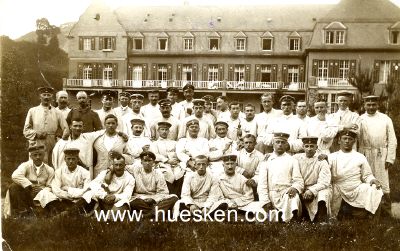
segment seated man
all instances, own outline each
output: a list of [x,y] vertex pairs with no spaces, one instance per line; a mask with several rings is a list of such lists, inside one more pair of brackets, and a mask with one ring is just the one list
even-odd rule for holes
[[75,148],[68,148],[64,150],[65,164],[55,171],[55,176],[51,185],[53,194],[57,197],[59,201],[57,206],[60,211],[65,211],[69,213],[82,213],[91,211],[94,205],[94,202],[89,206],[82,197],[85,192],[89,189],[90,177],[89,171],[82,167],[78,165],[79,158],[79,154],[80,150]]
[[178,217],[180,211],[186,209],[193,213],[196,210],[214,211],[218,208],[216,202],[221,199],[222,195],[219,186],[218,179],[214,178],[207,169],[209,165],[208,159],[205,155],[200,155],[194,158],[194,165],[196,172],[191,173],[185,176],[185,177],[182,189],[181,199],[177,201],[174,207],[174,218]]
[[328,158],[331,167],[333,191],[332,200],[332,215],[337,216],[340,220],[344,217],[358,217],[363,218],[375,214],[379,207],[383,194],[380,183],[373,175],[369,164],[365,156],[352,149],[354,143],[357,137],[355,132],[345,129],[340,134],[339,140],[340,150],[329,155]]
[[158,211],[166,211],[172,208],[175,203],[178,199],[176,195],[172,194],[170,196],[166,182],[160,170],[154,169],[156,156],[155,154],[149,151],[145,151],[140,154],[141,164],[140,166],[128,169],[132,173],[136,180],[136,184],[130,205],[132,210],[142,210],[144,217],[152,217],[155,215],[157,206]]
[[219,186],[222,192],[223,196],[222,202],[220,201],[219,203],[225,202],[229,209],[236,209],[239,211],[246,211],[255,214],[262,211],[262,205],[258,202],[254,201],[254,197],[252,188],[247,184],[247,179],[242,175],[236,172],[236,168],[237,166],[236,162],[237,158],[236,155],[224,155],[223,158],[224,172],[219,178]]
[[112,158],[112,165],[109,169],[101,171],[97,177],[92,181],[90,182],[89,186],[91,190],[83,195],[83,197],[86,201],[90,201],[92,198],[98,201],[100,210],[104,210],[121,211],[129,209],[129,204],[135,184],[135,180],[129,172],[124,169],[126,165],[124,156],[120,154],[114,154]]
[[[45,149],[44,145],[38,145],[40,144],[28,147],[30,160],[19,165],[17,169],[13,172],[12,177],[13,182],[9,188],[4,203],[4,213],[5,217],[13,216],[13,217],[34,215],[33,209],[39,212],[47,212],[48,207],[45,206],[51,201],[55,200],[51,193],[50,185],[54,177],[54,169],[43,162],[45,154]],[[41,211],[38,206],[40,206],[47,209]]]
[[[263,161],[260,165],[259,183],[257,188],[260,201],[263,205],[264,210],[268,212],[275,209],[278,210],[279,214],[278,218],[284,222],[288,222],[294,217],[299,220],[301,216],[301,203],[299,195],[303,192],[304,182],[300,172],[298,161],[284,150],[287,145],[287,141],[290,135],[285,133],[274,133],[273,147],[274,151],[269,157],[267,161]],[[271,218],[276,218],[272,216]]]
[[224,172],[223,164],[221,158],[223,156],[227,154],[231,154],[235,152],[237,147],[236,143],[231,139],[227,137],[229,124],[223,121],[216,121],[215,126],[217,137],[209,140],[209,145],[210,149],[209,158],[211,162],[210,170],[215,177],[218,176]]
[[136,118],[131,120],[131,126],[132,134],[129,139],[128,144],[130,150],[134,158],[134,164],[140,163],[139,156],[143,151],[148,151],[150,147],[151,142],[150,138],[142,135],[143,131],[145,127],[145,121],[141,119]]
[[185,171],[180,168],[179,162],[180,162],[176,155],[176,141],[168,139],[169,131],[171,124],[167,122],[158,122],[157,127],[157,133],[160,137],[150,145],[150,151],[156,155],[156,162],[158,162],[157,168],[162,172],[167,183],[168,188],[170,193],[180,196],[182,186],[183,182],[183,176]]
[[308,214],[310,220],[314,222],[314,219],[319,222],[328,221],[330,214],[330,207],[331,193],[330,189],[331,175],[329,164],[324,160],[319,160],[316,152],[318,147],[318,137],[306,137],[302,138],[304,153],[300,153],[292,156],[298,160],[301,174],[304,180],[304,191],[299,198],[301,198],[303,207]]

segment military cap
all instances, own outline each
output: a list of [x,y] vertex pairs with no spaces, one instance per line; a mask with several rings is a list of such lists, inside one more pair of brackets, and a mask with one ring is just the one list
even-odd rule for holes
[[346,129],[340,132],[340,136],[349,136],[355,139],[356,137],[357,139],[357,132],[350,130]]
[[144,151],[139,155],[140,159],[143,159],[145,157],[149,157],[154,160],[156,159],[156,156],[153,152],[149,151]]
[[139,124],[144,125],[145,123],[145,121],[141,119],[137,118],[135,118],[130,121],[132,125],[137,124]]
[[315,137],[310,136],[306,137],[303,137],[302,140],[303,144],[317,144],[318,140],[318,137]]
[[121,97],[125,97],[130,98],[131,94],[130,96],[130,93],[126,92],[122,92],[118,95]]
[[179,89],[175,87],[168,87],[166,91],[169,92],[175,93],[179,93]]
[[201,99],[193,99],[192,104],[193,102],[193,106],[204,106],[205,104],[205,100]]
[[161,127],[165,127],[170,128],[172,126],[169,122],[161,121],[163,122],[158,122],[157,124],[159,128]]
[[354,95],[350,92],[346,91],[341,91],[337,93],[338,98],[339,97],[342,96],[347,97],[351,97]]
[[43,151],[45,148],[45,146],[41,144],[34,144],[36,145],[31,145],[28,147],[28,151],[30,152],[39,151]]
[[157,88],[153,89],[152,89],[147,92],[148,94],[153,93],[158,93],[161,91]]
[[205,103],[209,103],[213,101],[214,99],[215,98],[211,95],[206,95],[203,97],[201,98],[207,102]]
[[235,155],[229,154],[231,155],[225,155],[221,157],[221,160],[224,161],[235,161],[237,160],[237,156]]
[[113,92],[109,91],[110,90],[106,90],[102,93],[102,97],[109,100],[112,99],[113,99]]
[[281,132],[277,132],[275,133],[274,134],[274,138],[278,138],[287,140],[288,139],[290,135],[286,133]]
[[363,98],[364,100],[364,102],[378,102],[380,98],[379,96],[374,95],[370,95],[368,96],[367,96]]
[[295,98],[289,95],[286,95],[282,96],[279,100],[279,102],[295,102]]
[[78,155],[80,151],[78,148],[65,148],[67,149],[63,149],[65,150],[63,151],[65,155]]
[[193,119],[186,122],[186,127],[188,127],[192,125],[199,125],[199,121],[197,119]]
[[216,122],[215,123],[215,128],[220,125],[225,126],[227,129],[229,126],[229,124],[224,121],[218,121]]
[[195,87],[191,84],[187,83],[189,84],[187,84],[184,86],[183,86],[182,90],[185,91],[185,90],[190,89],[195,90]]
[[130,98],[134,100],[138,99],[139,100],[144,100],[144,96],[141,94],[134,93],[136,94],[132,94],[131,93]]
[[40,87],[36,90],[40,93],[38,94],[47,93],[51,93],[51,95],[54,91],[54,88],[50,87],[49,87],[43,86],[45,87]]
[[172,103],[170,99],[162,99],[158,101],[158,104],[161,106],[171,106]]

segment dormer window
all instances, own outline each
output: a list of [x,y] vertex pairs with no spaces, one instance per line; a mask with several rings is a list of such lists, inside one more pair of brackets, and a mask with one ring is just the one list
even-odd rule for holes
[[212,51],[219,51],[220,49],[220,38],[221,38],[219,34],[216,32],[214,32],[208,36],[209,38],[209,50]]
[[246,41],[247,37],[241,30],[239,33],[235,35],[235,41],[236,51],[245,51],[246,49]]
[[396,45],[400,44],[400,21],[390,27],[389,32],[389,43],[395,45]]
[[272,51],[273,47],[273,36],[270,32],[266,31],[261,37],[261,47],[263,51]]
[[335,45],[341,45],[345,44],[345,38],[347,27],[345,26],[340,22],[333,22],[324,28],[324,38],[325,44]]
[[194,36],[191,32],[187,32],[183,37],[183,43],[184,51],[192,51],[194,46]]
[[158,50],[161,51],[167,51],[168,49],[168,43],[169,37],[167,33],[163,32],[158,35]]
[[301,37],[298,32],[295,31],[291,33],[288,38],[289,40],[289,50],[292,51],[300,51],[301,47]]

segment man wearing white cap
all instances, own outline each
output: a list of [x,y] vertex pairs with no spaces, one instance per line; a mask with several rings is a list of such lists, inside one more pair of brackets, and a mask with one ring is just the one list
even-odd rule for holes
[[62,90],[63,91],[58,91],[56,94],[56,101],[58,105],[56,108],[63,116],[63,117],[66,121],[69,112],[70,112],[71,109],[68,106],[68,94],[67,92]]

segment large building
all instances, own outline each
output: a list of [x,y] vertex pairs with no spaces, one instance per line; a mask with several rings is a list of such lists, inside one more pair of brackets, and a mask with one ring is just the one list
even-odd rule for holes
[[348,77],[361,69],[371,69],[375,84],[385,84],[390,74],[400,77],[400,8],[387,0],[342,0],[338,4],[322,5],[218,6],[193,6],[189,5],[156,7],[126,6],[113,10],[100,2],[93,3],[82,15],[69,33],[69,78],[64,80],[64,88],[72,94],[80,90],[85,90],[95,94],[94,99],[104,89],[145,92],[153,88],[181,87],[190,81],[196,88],[196,98],[210,92],[214,96],[225,95],[244,104],[249,102],[256,104],[256,109],[260,109],[259,98],[262,93],[270,91],[277,91],[293,95],[298,99],[306,99],[310,101],[318,94],[324,95],[330,104],[331,112],[335,109],[336,91],[346,89],[355,92],[355,88],[348,83]]

